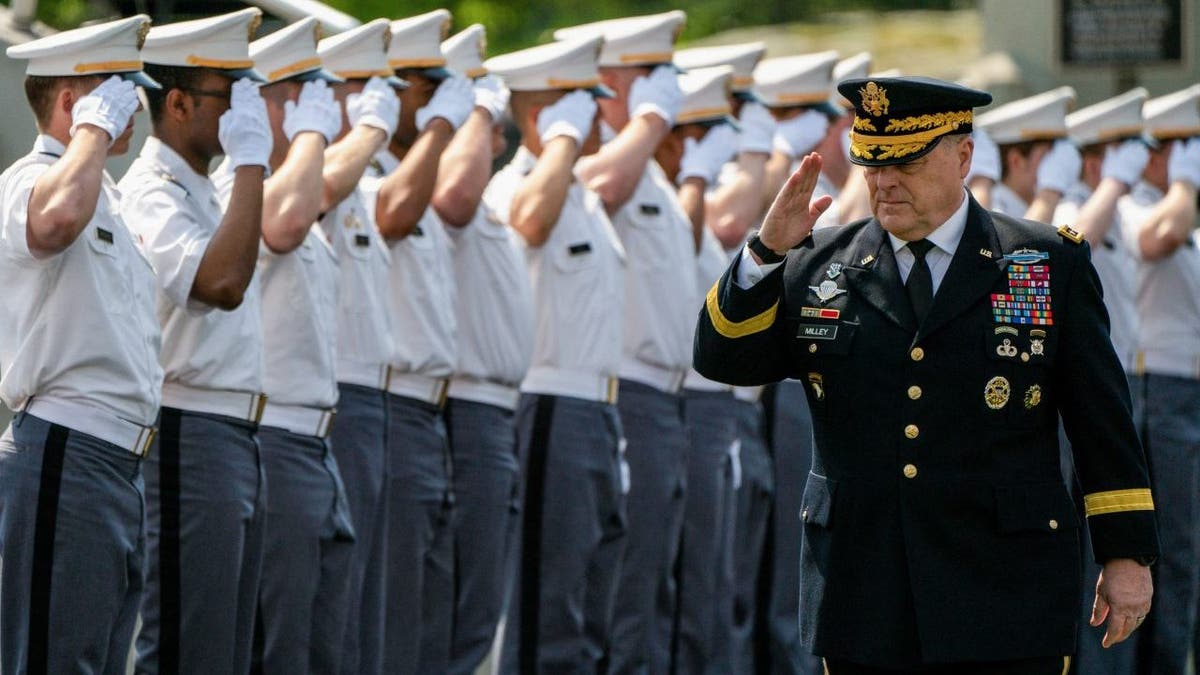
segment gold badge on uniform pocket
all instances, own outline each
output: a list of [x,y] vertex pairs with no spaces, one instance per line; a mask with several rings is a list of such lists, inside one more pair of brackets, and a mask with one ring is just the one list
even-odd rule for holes
[[995,410],[1000,410],[1006,405],[1009,399],[1011,391],[1010,385],[1007,379],[1001,376],[997,376],[990,379],[986,384],[984,394],[985,402],[990,409]]
[[1042,397],[1042,391],[1040,385],[1034,384],[1025,392],[1024,399],[1024,405],[1026,409],[1032,409],[1040,404]]
[[811,387],[814,393],[815,398],[819,401],[824,401],[825,393],[823,386],[823,377],[820,373],[808,373],[808,379]]

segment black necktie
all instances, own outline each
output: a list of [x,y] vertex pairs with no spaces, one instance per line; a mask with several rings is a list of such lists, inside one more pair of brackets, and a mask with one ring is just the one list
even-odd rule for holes
[[906,288],[918,325],[922,323],[930,310],[933,300],[933,286],[931,273],[925,259],[926,255],[935,245],[924,238],[916,241],[908,242],[907,247],[915,259],[906,282]]

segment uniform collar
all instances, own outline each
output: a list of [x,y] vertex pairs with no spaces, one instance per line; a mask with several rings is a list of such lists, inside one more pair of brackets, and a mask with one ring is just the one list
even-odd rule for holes
[[[966,225],[970,200],[964,190],[962,202],[955,212],[941,225],[925,238],[932,243],[940,250],[952,257],[956,251],[965,229]],[[893,253],[897,253],[909,243],[888,233]]]
[[51,136],[44,134],[39,134],[34,141],[33,150],[35,152],[53,155],[60,157],[66,152],[66,146]]
[[146,139],[139,156],[157,165],[169,175],[163,177],[178,183],[192,195],[203,194],[212,190],[211,182],[208,176],[199,174],[172,148],[153,135]]

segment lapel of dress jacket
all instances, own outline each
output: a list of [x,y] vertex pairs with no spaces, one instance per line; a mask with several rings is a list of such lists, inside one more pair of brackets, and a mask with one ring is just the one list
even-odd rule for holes
[[989,292],[1010,262],[1005,258],[990,215],[973,198],[969,197],[970,201],[965,229],[954,256],[933,300],[933,304],[925,320],[919,328],[915,343],[919,342],[971,306],[983,295]]
[[843,273],[862,299],[869,303],[910,334],[916,333],[916,323],[910,302],[901,281],[890,241],[877,221],[873,220],[864,226],[849,247],[849,255]]

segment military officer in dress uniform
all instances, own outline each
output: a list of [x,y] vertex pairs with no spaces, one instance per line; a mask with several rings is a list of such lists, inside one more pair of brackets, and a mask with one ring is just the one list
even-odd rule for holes
[[483,201],[522,238],[535,300],[535,333],[532,366],[522,382],[517,427],[522,473],[521,532],[513,548],[512,584],[500,668],[503,673],[597,672],[611,640],[611,619],[625,534],[624,479],[620,460],[621,424],[615,404],[620,355],[625,252],[599,197],[574,176],[573,168],[580,155],[597,152],[600,132],[595,96],[613,96],[601,83],[596,61],[603,40],[598,36],[557,42],[492,58],[483,64],[512,90],[511,111],[523,141],[512,161],[491,179]]
[[352,556],[341,668],[343,675],[376,675],[383,672],[385,548],[386,388],[394,346],[386,292],[391,257],[357,186],[374,154],[388,141],[398,124],[400,102],[394,90],[408,86],[387,67],[385,49],[390,36],[388,19],[379,19],[320,41],[317,52],[325,69],[346,81],[332,86],[334,94],[345,111],[339,135],[325,153],[324,175],[337,174],[339,179],[355,186],[343,200],[325,211],[319,225],[326,238],[331,242],[339,264],[336,357],[338,409],[331,432],[331,443],[345,484],[356,537]]
[[[142,53],[148,70],[163,86],[146,92],[153,131],[120,184],[122,215],[141,240],[158,278],[157,312],[163,333],[164,392],[159,435],[147,461],[147,590],[141,606],[142,625],[137,643],[139,673],[248,673],[264,543],[265,493],[255,432],[263,404],[262,337],[258,284],[254,273],[261,233],[262,183],[271,148],[270,124],[257,86],[262,77],[249,67],[248,36],[261,20],[258,8],[151,30]],[[228,155],[235,169],[236,197],[223,212],[207,170],[218,154]],[[204,66],[177,65],[190,56],[204,61]],[[213,483],[213,469],[218,468],[224,479]]]
[[3,673],[125,672],[145,573],[142,460],[150,446],[160,398],[159,331],[154,315],[154,273],[119,214],[118,191],[103,167],[107,157],[127,152],[138,101],[135,86],[154,88],[156,83],[143,74],[139,49],[149,26],[148,16],[138,16],[67,31],[7,49],[8,57],[27,60],[24,88],[39,131],[31,152],[0,174],[0,282],[10,295],[0,306],[0,400],[17,414],[0,439],[0,664]]
[[[1141,378],[1134,371],[1139,332],[1136,303],[1137,279],[1137,259],[1133,256],[1116,213],[1117,200],[1137,182],[1148,160],[1149,150],[1142,136],[1142,105],[1148,95],[1145,89],[1138,88],[1067,115],[1067,123],[1071,141],[1080,148],[1083,166],[1080,181],[1066,192],[1056,208],[1052,226],[1071,225],[1092,247],[1092,260],[1104,292],[1104,302],[1110,321],[1110,338],[1130,385],[1133,418],[1140,437],[1144,433]],[[1091,546],[1085,529],[1080,540],[1084,563],[1083,586],[1084,592],[1075,672],[1126,674],[1133,670],[1136,640],[1129,640],[1112,649],[1104,650],[1101,644],[1103,631],[1087,625],[1092,606],[1086,592],[1094,588],[1101,568],[1087,556]],[[1083,511],[1082,495],[1074,476],[1074,465],[1069,445],[1060,427],[1060,445],[1065,476],[1078,510]]]
[[[678,610],[676,647],[672,650],[673,671],[698,673],[728,670],[728,632],[732,607],[729,580],[732,518],[727,518],[727,505],[733,494],[729,488],[732,420],[727,407],[714,422],[687,428],[690,445],[686,462],[687,489],[679,564],[676,569]],[[679,198],[701,246],[714,239],[705,226],[706,196],[710,185],[716,185],[718,174],[737,152],[737,134],[729,96],[734,70],[727,65],[691,69],[678,77],[683,99],[674,127],[658,147],[654,157],[668,179],[679,185]],[[700,433],[717,430],[716,438],[704,439]],[[684,414],[688,412],[689,400],[685,393]],[[723,391],[729,401],[727,385]]]
[[999,148],[1001,179],[991,188],[992,210],[1009,215],[1049,223],[1060,199],[1078,180],[1082,161],[1077,150],[1067,137],[1066,115],[1075,98],[1075,91],[1070,87],[1060,87],[1050,91],[1003,105],[980,116],[979,126]]
[[830,674],[905,672],[1060,673],[1074,648],[1079,597],[1077,521],[1058,469],[1057,420],[1061,414],[1076,453],[1096,558],[1104,563],[1092,622],[1109,621],[1105,645],[1127,638],[1150,610],[1150,564],[1158,549],[1149,479],[1130,413],[1128,386],[1109,341],[1099,285],[1079,235],[1068,227],[1058,232],[979,209],[962,187],[970,164],[973,108],[990,102],[990,95],[928,78],[881,78],[844,81],[838,90],[857,104],[850,156],[865,167],[876,218],[811,232],[829,198],[810,201],[822,158],[809,154],[776,200],[760,231],[711,291],[700,315],[695,357],[700,373],[736,384],[759,384],[791,376],[805,380],[814,417],[815,453],[802,504],[802,640],[825,661]]
[[[284,27],[250,44],[250,56],[267,81],[261,88],[272,126],[271,175],[263,184],[262,242],[256,272],[260,277],[266,403],[258,432],[263,468],[267,478],[267,531],[255,642],[254,669],[266,673],[334,673],[339,671],[354,532],[342,480],[328,440],[338,397],[335,366],[335,349],[338,271],[333,246],[315,224],[320,213],[336,204],[345,195],[323,176],[325,150],[341,130],[342,112],[328,85],[342,81],[322,68],[317,51],[317,23],[311,17]],[[224,203],[232,203],[235,186],[232,160],[228,157],[214,172],[213,180]]]
[[520,236],[506,225],[507,218],[481,200],[491,177],[493,159],[504,151],[503,122],[509,99],[508,89],[482,65],[486,30],[475,23],[442,44],[449,68],[475,80],[475,107],[442,156],[432,204],[454,244],[452,260],[456,286],[457,363],[449,387],[446,411],[447,432],[453,457],[455,506],[454,549],[455,568],[454,615],[449,674],[472,675],[491,649],[502,613],[507,589],[508,556],[519,513],[515,414],[520,396],[518,387],[528,368],[533,349],[534,311],[532,292]]
[[601,197],[627,252],[619,407],[627,444],[626,458],[629,466],[628,535],[617,598],[609,672],[637,672],[642,669],[665,670],[670,663],[677,594],[674,573],[683,527],[687,447],[680,393],[688,367],[688,348],[693,325],[686,308],[699,302],[694,290],[696,242],[692,223],[681,206],[676,191],[652,156],[672,127],[682,98],[672,61],[674,44],[684,27],[686,15],[678,10],[661,14],[603,21],[555,31],[556,39],[600,35],[605,41],[599,59],[601,78],[617,95],[599,102],[602,121],[611,136],[598,153],[581,161],[577,170],[582,180]]
[[388,66],[412,85],[401,94],[401,118],[388,146],[377,153],[363,185],[366,200],[392,256],[387,295],[395,345],[388,385],[388,532],[385,673],[444,672],[449,655],[454,605],[451,462],[442,412],[449,380],[456,362],[455,287],[450,240],[430,200],[440,175],[434,169],[455,132],[474,110],[474,94],[469,79],[451,75],[441,48],[451,20],[449,12],[442,9],[391,23]]
[[1200,334],[1200,237],[1196,228],[1197,188],[1200,184],[1200,85],[1147,101],[1143,108],[1147,132],[1160,146],[1151,152],[1142,180],[1118,204],[1119,217],[1130,247],[1139,261],[1137,296],[1140,342],[1133,368],[1143,376],[1146,444],[1155,493],[1161,505],[1156,514],[1162,541],[1162,556],[1154,577],[1159,590],[1157,604],[1138,652],[1144,671],[1158,675],[1184,671],[1196,629],[1200,532],[1196,519],[1200,469]]

